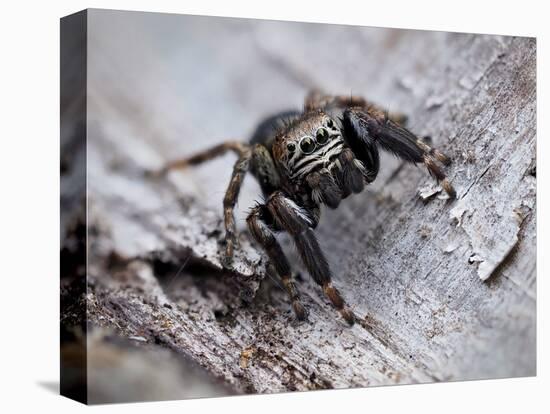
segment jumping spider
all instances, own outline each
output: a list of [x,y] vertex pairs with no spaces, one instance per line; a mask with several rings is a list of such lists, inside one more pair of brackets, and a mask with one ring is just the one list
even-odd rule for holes
[[230,265],[237,239],[233,212],[244,176],[249,170],[260,184],[266,202],[252,208],[247,218],[247,225],[252,236],[264,249],[270,260],[270,266],[280,277],[287,291],[297,318],[302,320],[307,318],[307,312],[300,300],[300,295],[293,281],[290,265],[275,237],[276,233],[286,231],[291,235],[307,270],[345,320],[352,326],[355,316],[331,281],[331,271],[313,231],[319,222],[321,203],[333,209],[350,194],[361,192],[365,186],[375,180],[380,167],[379,148],[390,152],[410,163],[423,163],[452,199],[457,195],[438,164],[450,165],[450,159],[438,150],[433,149],[403,126],[404,116],[392,116],[359,97],[332,96],[313,91],[306,98],[303,112],[287,111],[267,118],[259,125],[248,144],[235,141],[228,141],[190,157],[168,163],[159,173],[201,163],[233,150],[238,156],[223,202],[226,234],[225,266]]

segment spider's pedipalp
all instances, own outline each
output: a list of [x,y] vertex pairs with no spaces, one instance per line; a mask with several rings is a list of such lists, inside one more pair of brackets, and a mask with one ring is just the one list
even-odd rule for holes
[[367,172],[362,162],[356,159],[351,149],[347,147],[340,155],[338,159],[341,168],[337,177],[342,188],[348,193],[360,193],[364,187],[364,178],[368,179]]
[[312,173],[306,176],[306,181],[311,189],[312,191],[312,196],[315,202],[319,204],[324,203],[329,207],[334,209],[338,207],[342,198],[341,192],[330,171],[326,170],[320,170],[322,171]]

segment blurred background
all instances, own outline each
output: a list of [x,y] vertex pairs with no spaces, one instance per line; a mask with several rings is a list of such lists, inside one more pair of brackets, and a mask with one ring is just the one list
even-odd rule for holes
[[[439,143],[438,131],[424,129],[417,114],[421,109],[434,109],[448,98],[442,88],[461,68],[449,68],[450,58],[476,46],[476,37],[470,35],[346,26],[193,16],[92,10],[90,14],[88,91],[89,123],[100,125],[108,136],[133,140],[140,163],[156,167],[166,160],[187,155],[227,139],[248,140],[256,125],[265,117],[278,111],[301,108],[306,94],[314,87],[331,93],[362,95],[386,108],[408,114],[414,131],[431,135]],[[187,172],[186,186],[194,186],[193,192],[212,208],[219,208],[234,160],[231,155]],[[260,192],[254,180],[249,178],[242,192],[237,217],[242,227],[245,214],[242,210],[248,208]],[[379,186],[399,163],[391,157],[385,157]],[[465,59],[463,65],[482,65]],[[141,147],[154,148],[150,151],[139,152]],[[469,79],[452,79],[463,83]]]

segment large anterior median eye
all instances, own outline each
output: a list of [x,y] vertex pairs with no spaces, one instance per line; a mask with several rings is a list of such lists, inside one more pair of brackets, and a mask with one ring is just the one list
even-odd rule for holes
[[327,143],[329,140],[329,135],[328,131],[324,128],[323,129],[322,127],[318,129],[316,133],[316,141],[319,145],[323,145]]
[[316,145],[314,139],[308,136],[306,136],[301,139],[300,144],[300,148],[303,153],[308,154],[312,153],[315,149]]

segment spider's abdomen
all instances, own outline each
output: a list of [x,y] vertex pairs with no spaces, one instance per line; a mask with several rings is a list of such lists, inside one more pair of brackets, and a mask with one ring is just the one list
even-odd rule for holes
[[271,151],[272,144],[278,132],[286,127],[291,122],[300,117],[301,113],[294,110],[288,110],[270,116],[264,119],[256,128],[250,139],[250,144],[262,144]]

